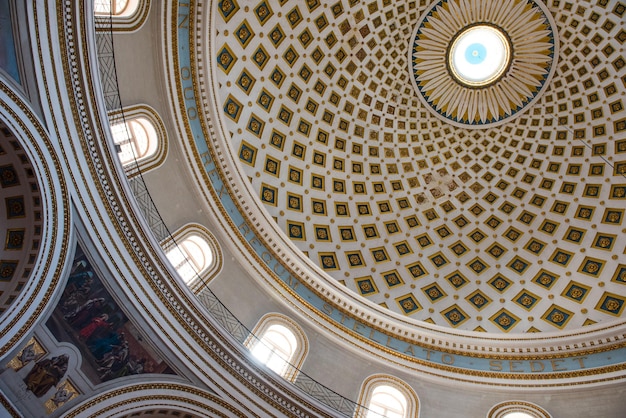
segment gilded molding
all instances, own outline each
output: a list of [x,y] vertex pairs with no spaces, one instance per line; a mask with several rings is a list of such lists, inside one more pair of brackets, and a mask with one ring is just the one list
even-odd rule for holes
[[[84,413],[88,410],[99,405],[97,414],[92,416],[104,416],[111,411],[124,406],[129,410],[137,411],[137,409],[152,408],[162,402],[164,406],[177,402],[195,407],[209,414],[221,417],[226,415],[206,403],[191,398],[191,396],[199,397],[226,409],[236,416],[244,418],[248,416],[220,398],[208,392],[196,388],[170,383],[145,383],[120,388],[101,394],[84,402],[66,413],[66,417],[77,417]],[[158,393],[147,395],[136,395],[143,391],[152,391]],[[182,394],[191,395],[187,398]]]
[[[19,124],[21,132],[27,136],[37,155],[37,164],[34,164],[40,177],[40,186],[46,186],[41,188],[42,201],[51,206],[43,205],[47,219],[44,220],[46,240],[48,244],[38,255],[39,260],[45,259],[41,268],[38,262],[35,272],[40,278],[52,277],[48,287],[44,289],[45,280],[29,281],[35,283],[26,302],[22,303],[18,311],[14,313],[15,307],[11,307],[5,314],[11,314],[10,319],[4,329],[0,330],[0,334],[11,335],[10,340],[0,348],[0,356],[6,355],[30,331],[45,309],[55,290],[63,269],[63,264],[57,262],[52,266],[53,261],[51,256],[55,250],[59,251],[59,259],[64,260],[67,255],[69,240],[69,235],[63,235],[59,232],[69,231],[70,220],[67,211],[69,204],[68,191],[63,178],[55,173],[62,173],[61,166],[56,154],[52,143],[46,131],[30,108],[9,86],[2,82],[0,86],[0,90],[11,101],[0,100],[0,106],[10,117],[9,124]],[[9,331],[18,322],[24,318],[25,314],[33,305],[37,299],[41,299],[33,313],[29,314],[23,326],[17,331]],[[15,104],[36,130],[37,136],[26,125],[19,114],[10,107]],[[51,161],[54,169],[54,173],[47,164],[40,164],[47,159]],[[40,139],[45,144],[46,150],[42,149],[39,143]],[[50,179],[58,179],[57,185],[52,183]]]
[[[141,223],[133,212],[126,210],[130,205],[127,197],[117,191],[123,189],[118,177],[112,174],[114,166],[111,155],[96,141],[95,137],[104,137],[101,122],[97,115],[92,114],[93,120],[88,117],[84,109],[97,109],[96,96],[100,94],[88,67],[81,67],[80,62],[89,63],[92,57],[86,48],[81,50],[82,56],[77,56],[74,47],[76,33],[81,37],[82,45],[89,45],[87,37],[91,32],[86,25],[87,20],[83,14],[76,19],[81,22],[78,28],[74,14],[80,15],[80,5],[73,8],[57,8],[57,25],[63,30],[60,42],[63,58],[62,63],[68,92],[73,92],[70,102],[73,117],[78,123],[81,146],[89,164],[89,174],[82,177],[98,179],[93,188],[105,204],[106,215],[114,222],[115,231],[104,230],[111,242],[116,242],[113,238],[114,233],[127,239],[121,241],[125,251],[143,271],[146,282],[162,304],[179,321],[175,324],[165,317],[156,318],[141,296],[134,290],[133,285],[137,285],[146,296],[150,294],[138,278],[123,276],[120,265],[115,267],[117,275],[150,322],[161,330],[162,335],[168,335],[170,342],[187,361],[189,365],[215,385],[219,386],[213,375],[227,381],[233,377],[270,405],[283,412],[305,414],[302,408],[307,408],[318,416],[328,416],[325,412],[298,395],[282,382],[260,372],[252,363],[240,363],[241,358],[236,359],[229,354],[241,350],[224,340],[218,342],[209,335],[221,333],[213,325],[205,321],[200,325],[193,320],[204,315],[173,278],[166,282],[161,275],[168,270],[160,260],[153,260],[145,255],[143,243],[151,242],[144,231],[130,227]],[[231,372],[227,378],[217,369],[205,362],[204,367],[194,362],[189,350],[198,358],[205,358],[207,353],[225,369]],[[165,330],[166,324],[182,341],[192,337],[204,351],[178,345],[172,335]],[[263,409],[261,404],[233,385],[234,392],[226,394],[234,399],[241,397]],[[86,196],[78,196],[84,206],[86,197],[94,201],[99,200],[89,189]],[[88,220],[97,240],[102,240],[92,218]],[[111,250],[102,245],[105,256],[115,260]],[[263,375],[271,385],[259,380],[258,375]],[[82,92],[89,92],[90,102],[84,102],[87,95]],[[256,369],[254,373],[250,373],[251,368]],[[98,128],[92,127],[94,121]],[[276,385],[282,390],[275,390]]]
[[[265,247],[275,258],[276,266],[289,271],[299,284],[315,293],[336,312],[340,312],[342,317],[349,318],[374,330],[393,337],[398,341],[409,343],[421,348],[434,349],[444,353],[462,354],[478,358],[511,359],[546,359],[574,357],[582,353],[593,353],[622,348],[624,335],[615,335],[608,339],[598,337],[596,341],[560,343],[564,339],[598,334],[599,330],[591,331],[583,330],[565,333],[557,337],[536,335],[521,338],[501,337],[490,338],[486,341],[521,343],[521,347],[488,347],[482,335],[467,335],[456,332],[436,330],[440,338],[422,337],[418,330],[422,328],[433,334],[433,330],[426,326],[410,324],[402,320],[402,326],[411,326],[410,331],[383,321],[371,322],[363,318],[371,316],[359,307],[338,298],[313,279],[305,276],[304,272],[289,259],[289,255],[273,249],[281,247],[271,241],[263,225],[255,218],[252,222],[248,216],[255,216],[248,206],[243,207],[242,196],[228,167],[228,153],[221,150],[222,144],[216,140],[220,134],[225,135],[225,129],[218,120],[212,120],[211,103],[216,103],[214,89],[202,82],[209,77],[205,74],[214,67],[212,61],[205,61],[200,51],[204,52],[203,33],[197,23],[209,18],[195,18],[191,13],[189,19],[182,19],[190,24],[190,60],[199,64],[190,68],[196,109],[204,109],[204,114],[200,121],[205,137],[215,139],[207,142],[209,150],[202,154],[195,150],[193,146],[186,146],[192,149],[192,161],[200,168],[208,162],[215,162],[215,170],[210,173],[219,176],[225,187],[219,190],[209,188],[210,195],[213,200],[227,193],[233,198],[233,204],[246,220],[245,231],[253,233],[256,239],[266,243]],[[324,328],[348,342],[341,334],[348,334],[354,339],[370,347],[375,351],[379,350],[391,356],[399,356],[397,351],[390,350],[354,331],[340,327],[336,329],[336,324],[309,304],[287,283],[276,274],[259,254],[254,253],[249,241],[242,232],[242,225],[234,225],[224,207],[218,205],[217,209],[227,226],[237,235],[238,245],[248,249],[247,257],[252,257],[257,264],[254,268],[263,270],[262,276],[266,284],[281,291],[288,303],[319,323],[329,322]],[[189,117],[183,114],[182,119],[188,138],[192,138]],[[185,99],[182,94],[182,86],[178,84],[178,103],[181,108],[186,109]],[[195,178],[200,184],[210,185],[210,178],[205,171],[201,171],[202,180]],[[604,331],[614,330],[618,331],[624,324],[611,324],[604,327]],[[449,337],[462,339],[470,342],[448,342]],[[532,346],[536,342],[548,343],[548,346]],[[404,360],[412,361],[416,360],[400,356]]]
[[22,416],[13,406],[9,401],[4,395],[3,393],[0,393],[0,403],[9,413],[11,417],[16,418],[22,418]]

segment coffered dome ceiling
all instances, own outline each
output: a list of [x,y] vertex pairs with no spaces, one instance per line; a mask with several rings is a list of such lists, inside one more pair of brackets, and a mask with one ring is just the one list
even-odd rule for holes
[[[257,197],[285,234],[331,278],[372,302],[411,318],[458,329],[495,332],[532,332],[571,329],[622,316],[626,299],[626,176],[626,112],[624,108],[624,6],[615,2],[573,3],[508,0],[395,1],[242,1],[215,2],[219,13],[209,37],[217,52],[216,98],[231,136],[232,148]],[[480,33],[481,42],[460,39],[472,28],[487,27],[499,41],[505,55],[490,76],[464,75],[463,60],[477,60],[469,48],[491,53],[493,45]],[[454,46],[469,49],[452,62]]]
[[0,236],[3,240],[0,250],[0,313],[6,313],[25,288],[35,266],[42,238],[43,217],[47,215],[42,204],[42,198],[40,194],[40,186],[36,176],[36,172],[19,140],[4,122],[0,122],[0,200]]

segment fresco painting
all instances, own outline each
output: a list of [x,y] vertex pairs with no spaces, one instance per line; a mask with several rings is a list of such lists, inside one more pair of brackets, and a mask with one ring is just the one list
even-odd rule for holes
[[174,373],[169,367],[147,343],[137,328],[132,324],[105,287],[81,247],[77,245],[73,265],[66,286],[58,303],[46,325],[58,341],[71,342],[83,353],[82,370],[95,384],[125,376],[147,373]]

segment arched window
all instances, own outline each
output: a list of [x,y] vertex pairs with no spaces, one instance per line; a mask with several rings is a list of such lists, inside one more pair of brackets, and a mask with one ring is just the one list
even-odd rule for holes
[[354,417],[361,418],[417,418],[419,410],[419,402],[417,396],[411,387],[404,382],[394,377],[385,375],[373,375],[366,379],[362,385],[357,408]]
[[134,106],[110,114],[111,124],[111,131],[118,156],[129,177],[135,176],[139,171],[145,172],[161,164],[164,160],[167,147],[165,131],[163,124],[155,111],[146,106]]
[[139,29],[146,19],[150,5],[150,0],[94,0],[94,14],[96,18],[110,20],[108,25],[97,25],[97,30],[109,30],[111,29],[119,31],[133,31]]
[[186,283],[188,283],[198,274],[202,273],[212,262],[213,256],[210,246],[203,238],[197,235],[190,235],[181,242],[167,251],[166,255]]
[[196,292],[202,289],[219,271],[222,265],[222,255],[216,240],[210,232],[204,228],[198,225],[187,225],[175,233],[162,244],[167,257],[180,276],[192,291]]
[[250,349],[253,356],[272,370],[289,381],[294,381],[308,351],[308,340],[299,326],[288,317],[278,314],[268,314],[261,319],[246,342],[246,346]]
[[374,389],[368,408],[369,410],[367,418],[376,418],[380,417],[393,418],[406,418],[407,401],[404,395],[400,391],[393,387],[388,385],[380,385]]
[[295,350],[297,343],[294,335],[287,327],[276,324],[269,327],[262,337],[260,343],[256,344],[251,351],[254,356],[278,374],[283,375],[287,369],[289,364],[289,360]]
[[97,15],[111,15],[117,17],[126,17],[131,15],[136,12],[140,2],[139,0],[94,0],[94,13]]
[[139,117],[128,121],[116,124],[111,126],[115,144],[119,146],[118,155],[121,161],[124,165],[151,155],[155,152],[157,147],[156,132],[153,125],[144,117]]
[[535,404],[524,401],[517,401],[508,401],[497,404],[488,412],[487,418],[551,418],[550,414],[542,408]]

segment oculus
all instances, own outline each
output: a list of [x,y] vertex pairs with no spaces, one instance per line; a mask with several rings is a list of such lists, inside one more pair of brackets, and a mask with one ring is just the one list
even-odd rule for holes
[[484,128],[498,125],[519,115],[539,98],[554,73],[558,47],[554,21],[544,5],[540,1],[524,0],[437,0],[422,15],[416,27],[409,50],[409,68],[414,86],[422,103],[439,118],[455,126],[467,128]]
[[500,78],[510,64],[511,50],[509,42],[505,33],[497,28],[489,25],[477,25],[461,31],[452,42],[447,59],[448,65],[453,76],[458,82],[470,86],[485,86]]

